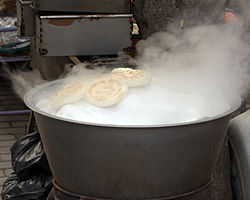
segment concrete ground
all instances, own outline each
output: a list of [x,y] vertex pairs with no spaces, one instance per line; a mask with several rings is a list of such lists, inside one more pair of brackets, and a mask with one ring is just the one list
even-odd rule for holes
[[[10,148],[13,143],[19,138],[24,135],[25,131],[26,124],[28,120],[28,115],[0,116],[0,191],[2,191],[2,186],[4,182],[9,175],[9,174],[13,172],[11,162]],[[0,111],[21,110],[26,108],[22,102],[15,94],[12,90],[10,82],[5,80],[0,75]],[[1,200],[1,196],[0,199]]]

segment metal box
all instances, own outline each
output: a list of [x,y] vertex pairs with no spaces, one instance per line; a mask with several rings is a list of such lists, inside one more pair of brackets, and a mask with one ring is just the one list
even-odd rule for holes
[[116,54],[123,49],[131,46],[131,22],[132,14],[120,14],[118,15],[88,15],[42,16],[37,16],[36,29],[36,49],[41,55],[52,56],[60,56],[83,55],[107,55]]
[[30,40],[30,54],[31,58],[30,63],[31,68],[39,71],[43,79],[48,80],[53,80],[57,78],[61,75],[63,74],[65,66],[66,63],[70,63],[70,61],[71,61],[69,57],[64,57],[58,56],[54,57],[46,56],[42,56],[38,53],[36,51],[36,46],[35,48],[36,42],[36,41],[35,37],[31,37]]
[[35,14],[30,5],[32,2],[33,1],[19,0],[17,2],[17,20],[18,34],[21,36],[29,36],[27,37],[34,36],[35,34]]
[[120,13],[129,13],[130,11],[130,0],[33,0],[33,4],[34,8],[38,11],[50,11],[71,12],[76,12],[95,13],[107,13],[111,14]]

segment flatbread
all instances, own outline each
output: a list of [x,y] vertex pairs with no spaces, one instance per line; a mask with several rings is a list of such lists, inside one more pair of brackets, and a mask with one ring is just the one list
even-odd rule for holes
[[59,91],[53,96],[51,97],[50,102],[51,106],[56,109],[58,109],[67,104],[75,103],[76,102],[81,99],[85,97],[86,84],[82,82],[78,82],[64,88]]
[[129,87],[141,87],[146,85],[150,82],[151,78],[150,74],[144,70],[136,69],[136,70],[129,68],[115,68],[111,73],[112,78],[119,80],[121,80],[125,82],[128,86]]
[[108,107],[116,104],[122,100],[127,94],[128,92],[128,88],[126,84],[123,81],[114,79],[108,77],[104,78],[102,77],[100,78],[96,78],[90,81],[86,91],[86,100],[90,103],[97,106],[102,107]]

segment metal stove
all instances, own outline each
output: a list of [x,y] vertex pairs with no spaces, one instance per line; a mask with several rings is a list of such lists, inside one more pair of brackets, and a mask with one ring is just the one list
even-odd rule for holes
[[[18,7],[19,5],[19,28],[21,34],[31,36],[31,64],[32,68],[39,70],[45,78],[49,79],[57,77],[63,71],[60,70],[65,63],[69,61],[68,56],[90,56],[97,55],[101,56],[114,54],[127,48],[132,46],[131,37],[131,21],[130,0],[76,0],[72,1],[64,0],[35,0],[29,1],[19,0]],[[213,166],[209,166],[208,174],[200,175],[202,180],[199,182],[204,182],[204,186],[199,185],[193,187],[190,179],[190,184],[184,184],[188,187],[183,194],[166,198],[160,198],[157,200],[167,200],[171,199],[188,200],[207,200],[211,199],[209,176]],[[79,195],[66,190],[54,182],[54,186],[47,199],[48,200],[97,200],[98,198]],[[99,58],[91,62],[90,67],[99,67],[104,65],[110,67],[124,67],[128,66],[127,60],[116,58]],[[216,160],[215,158],[219,151],[221,141],[217,142],[217,136],[216,139],[211,138],[211,141],[216,143],[216,149],[211,149],[208,155],[213,154],[211,163],[214,164]],[[47,138],[51,135],[48,127],[47,131],[39,130],[47,141],[48,148],[50,148],[50,143],[56,142]],[[44,117],[39,113],[35,113],[39,124],[39,117],[42,122]],[[71,177],[60,182],[59,178],[55,178],[63,186],[67,180],[72,179]],[[130,186],[126,183],[125,187],[129,187],[129,190],[134,190],[133,181]],[[165,188],[168,188],[173,184],[168,181],[166,185],[164,179]],[[224,133],[218,131],[219,138],[224,138]],[[223,123],[226,126],[229,117],[226,116]],[[44,127],[48,125],[50,119],[46,119],[44,123]],[[190,125],[190,130],[191,134],[197,134],[192,128]],[[174,155],[176,146],[170,149]],[[127,131],[131,131],[124,129],[120,129],[116,132]],[[89,185],[81,185],[83,190]],[[133,195],[138,196],[138,189]],[[204,134],[206,135],[207,128],[204,128]],[[108,185],[100,184],[99,188]],[[73,142],[80,142],[78,138]],[[128,176],[135,176],[135,174],[130,175],[127,171]],[[175,173],[168,172],[169,176]],[[166,156],[162,154],[163,161]],[[161,189],[164,194],[166,189]],[[81,180],[87,180],[77,176]],[[73,163],[77,166],[82,166],[75,163]],[[187,128],[183,129],[183,134]],[[152,177],[154,177],[154,173],[151,173]],[[203,127],[207,126],[205,122]],[[176,134],[170,127],[170,131],[172,131]],[[163,174],[166,171],[164,167]],[[91,179],[91,173],[88,178]],[[160,186],[154,190],[160,189]],[[174,194],[180,194],[175,191]],[[203,159],[204,155],[199,158]],[[66,183],[71,186],[75,185]],[[149,131],[145,128],[145,132]],[[160,146],[157,142],[156,146]],[[138,131],[138,128],[133,131]],[[53,153],[53,150],[49,152]]]
[[[54,180],[53,183],[54,186],[51,191],[46,200],[110,200],[112,199],[107,199],[90,197],[79,195],[73,193],[66,190],[62,188],[57,184],[56,184]],[[212,200],[211,197],[211,188],[210,183],[195,191],[188,193],[180,195],[167,198],[149,199],[147,200]]]

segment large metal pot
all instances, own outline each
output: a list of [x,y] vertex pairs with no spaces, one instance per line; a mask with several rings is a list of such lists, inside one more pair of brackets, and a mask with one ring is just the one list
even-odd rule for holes
[[150,125],[146,126],[124,126],[93,124],[69,120],[53,116],[38,109],[35,105],[37,100],[42,92],[47,90],[52,84],[46,84],[38,88],[32,89],[25,94],[25,104],[34,111],[47,157],[54,177],[56,181],[60,186],[68,191],[84,196],[108,199],[148,199],[163,198],[196,191],[209,183],[221,147],[226,134],[226,130],[230,119],[230,114],[236,109],[238,105],[224,113],[213,118],[196,121],[192,123],[175,124],[169,125],[167,124],[154,126]]

